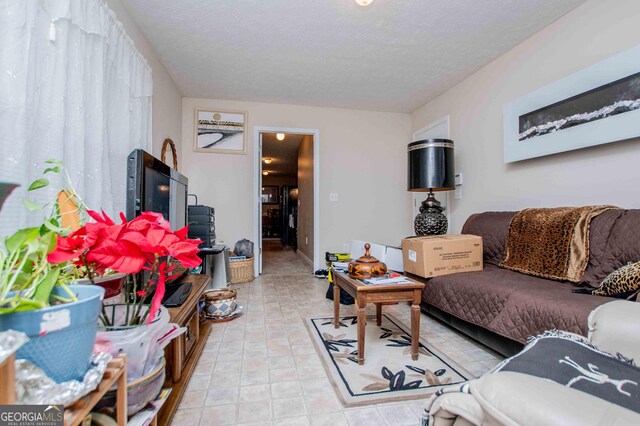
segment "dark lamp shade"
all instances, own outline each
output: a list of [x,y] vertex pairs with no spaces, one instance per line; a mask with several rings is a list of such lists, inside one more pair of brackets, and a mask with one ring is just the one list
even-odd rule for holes
[[454,144],[452,140],[446,139],[428,139],[410,143],[408,146],[408,191],[425,192],[430,191],[445,191],[455,189],[454,154],[453,151]]

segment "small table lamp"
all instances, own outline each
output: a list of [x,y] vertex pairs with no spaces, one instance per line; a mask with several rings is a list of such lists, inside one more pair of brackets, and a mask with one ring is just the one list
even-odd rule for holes
[[408,191],[417,192],[429,192],[428,197],[421,205],[420,212],[416,217],[414,223],[414,228],[416,235],[441,235],[447,232],[448,225],[446,216],[442,213],[444,209],[434,196],[433,191],[446,191],[455,189],[454,156],[453,152],[454,142],[448,139],[429,139],[409,143],[408,148]]

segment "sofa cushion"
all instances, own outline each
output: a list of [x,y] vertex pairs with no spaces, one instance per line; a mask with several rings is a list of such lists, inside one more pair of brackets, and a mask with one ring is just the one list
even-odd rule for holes
[[632,264],[626,265],[616,270],[607,276],[600,287],[593,291],[592,294],[600,296],[616,297],[621,298],[626,298],[637,292],[640,287],[640,261]]
[[580,285],[586,285],[592,287],[598,287],[604,278],[613,270],[618,268],[611,269],[607,266],[606,253],[608,243],[612,229],[618,218],[627,211],[620,209],[612,209],[604,212],[592,220],[590,230],[590,249],[589,262]]
[[520,211],[512,219],[506,244],[504,259],[500,266],[507,269],[543,278],[561,281],[581,282],[589,260],[589,232],[592,219],[607,210],[613,209],[611,206],[584,206],[578,207],[531,208]]
[[591,272],[591,278],[590,283],[593,287],[597,287],[609,274],[630,262],[633,263],[640,261],[640,210],[635,209],[622,211],[615,221],[608,236],[601,261]]
[[428,280],[423,291],[423,301],[459,318],[483,327],[493,332],[524,344],[528,338],[551,329],[559,329],[587,336],[587,316],[596,307],[611,300],[605,297],[571,293],[576,287],[572,284],[543,279],[500,268],[492,264],[486,264],[482,272],[459,273],[435,278]]
[[[596,287],[613,271],[630,261],[634,262],[640,259],[631,259],[624,262],[617,262],[614,256],[607,256],[607,250],[614,248],[621,251],[619,247],[608,247],[611,232],[618,218],[624,215],[625,217],[618,228],[617,233],[628,226],[635,226],[635,230],[640,231],[640,217],[639,210],[631,210],[613,209],[604,212],[593,219],[591,223],[589,241],[590,252],[589,261],[580,285]],[[517,212],[485,212],[471,215],[464,224],[462,230],[462,234],[471,234],[481,236],[483,240],[484,263],[499,265],[504,256],[504,249],[511,220]],[[612,242],[614,246],[625,244]],[[635,238],[635,242],[640,242],[640,238]],[[640,256],[640,246],[637,251]]]
[[503,261],[505,243],[508,235],[510,223],[516,212],[486,212],[484,213],[474,214],[469,217],[462,228],[462,233],[481,236],[483,240],[483,257],[484,263],[498,265]]
[[492,373],[511,371],[543,378],[597,397],[598,398],[640,414],[640,390],[638,386],[640,379],[640,370],[626,357],[609,353],[590,345],[588,341],[579,339],[573,335],[562,332],[553,331],[537,337],[527,344],[524,350],[500,364]]

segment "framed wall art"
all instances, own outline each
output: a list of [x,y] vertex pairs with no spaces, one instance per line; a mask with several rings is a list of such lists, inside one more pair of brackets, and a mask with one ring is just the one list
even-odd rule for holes
[[640,74],[640,46],[636,46],[504,105],[504,162],[509,163],[536,157],[634,138],[640,135]]
[[262,187],[261,200],[263,204],[278,204],[279,200],[278,196],[279,196],[278,186],[270,186],[266,185]]
[[232,111],[213,109],[195,108],[194,151],[199,152],[214,153],[247,154],[246,131],[246,126],[247,116],[246,112],[238,111]]

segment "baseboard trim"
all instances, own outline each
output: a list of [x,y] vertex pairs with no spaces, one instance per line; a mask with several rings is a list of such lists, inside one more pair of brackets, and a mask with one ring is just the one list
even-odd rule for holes
[[304,261],[313,268],[313,261],[306,256],[302,251],[298,249],[296,252],[302,259]]

